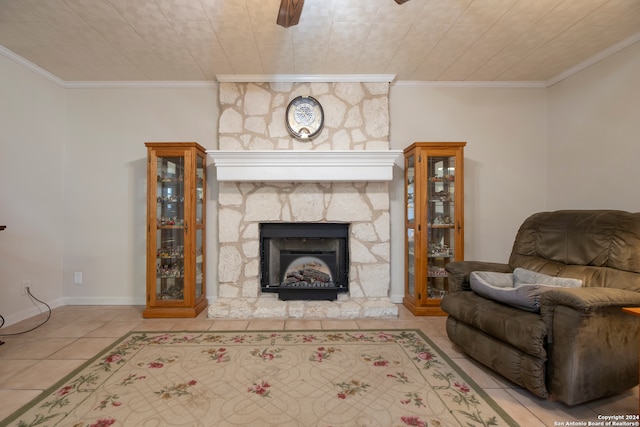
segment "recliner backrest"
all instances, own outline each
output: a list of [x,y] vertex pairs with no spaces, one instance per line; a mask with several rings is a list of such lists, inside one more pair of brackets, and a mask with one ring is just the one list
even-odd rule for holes
[[581,278],[586,286],[606,286],[640,291],[640,214],[616,210],[563,210],[559,211],[537,213],[527,218],[521,226],[516,236],[509,262],[511,268],[520,267],[556,276]]

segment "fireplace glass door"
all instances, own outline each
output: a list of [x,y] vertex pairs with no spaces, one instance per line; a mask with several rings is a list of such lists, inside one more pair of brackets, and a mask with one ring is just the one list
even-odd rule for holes
[[348,292],[348,224],[330,223],[265,223],[260,225],[260,275],[262,292],[277,292],[281,300],[295,299],[304,300],[335,300],[339,292]]

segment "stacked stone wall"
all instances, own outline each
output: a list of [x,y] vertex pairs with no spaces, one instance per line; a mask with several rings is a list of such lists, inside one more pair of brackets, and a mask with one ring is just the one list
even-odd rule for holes
[[[342,222],[350,224],[350,270],[349,297],[362,299],[388,297],[390,282],[390,237],[389,190],[387,182],[219,182],[219,299],[254,299],[260,296],[259,273],[259,223],[264,222]],[[220,83],[220,97],[219,150],[374,150],[389,149],[388,83]],[[298,95],[310,95],[319,100],[325,111],[324,130],[312,141],[300,141],[291,137],[287,131],[284,118],[287,104]]]

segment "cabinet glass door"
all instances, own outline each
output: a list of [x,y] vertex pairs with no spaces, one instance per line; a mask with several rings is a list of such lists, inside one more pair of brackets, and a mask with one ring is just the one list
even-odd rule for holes
[[428,183],[427,188],[427,225],[428,229],[427,238],[428,243],[427,254],[428,263],[427,276],[427,298],[442,298],[448,290],[447,274],[444,267],[455,257],[456,226],[455,221],[456,217],[455,206],[455,185],[456,171],[455,156],[429,156],[427,166]]
[[184,301],[184,253],[185,199],[185,157],[157,157],[157,197],[156,220],[157,224],[156,237],[157,254],[156,259],[156,301]]
[[202,156],[198,155],[196,157],[196,222],[198,225],[202,225],[204,221],[204,196],[205,168],[205,160]]
[[406,209],[406,252],[406,295],[415,300],[416,269],[415,256],[415,199],[416,195],[415,190],[415,155],[406,157],[405,171],[406,201],[405,211]]
[[195,270],[195,298],[198,299],[203,295],[204,284],[203,280],[204,276],[204,261],[203,257],[204,251],[204,222],[205,210],[204,203],[205,161],[204,157],[197,155],[196,160],[196,233],[195,251],[196,249]]

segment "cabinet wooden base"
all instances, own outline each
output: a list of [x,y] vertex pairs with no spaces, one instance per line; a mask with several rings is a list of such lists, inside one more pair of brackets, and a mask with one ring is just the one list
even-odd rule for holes
[[403,304],[413,315],[418,316],[445,316],[448,314],[440,308],[439,300],[435,300],[433,303],[426,306],[415,306],[412,302],[405,298],[403,300]]
[[208,305],[207,299],[204,299],[194,307],[160,307],[156,306],[152,307],[146,307],[143,311],[143,318],[196,318]]

